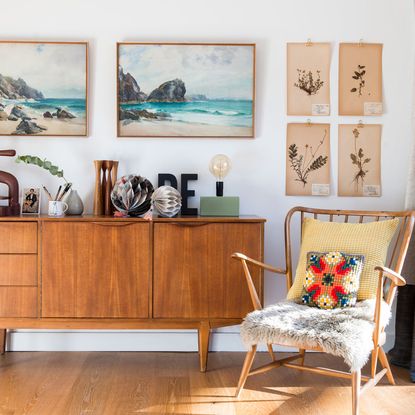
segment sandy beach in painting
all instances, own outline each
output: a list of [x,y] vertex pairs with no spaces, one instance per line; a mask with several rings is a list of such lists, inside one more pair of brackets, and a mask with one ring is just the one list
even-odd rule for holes
[[252,134],[252,128],[248,127],[226,126],[199,124],[193,124],[189,125],[174,121],[162,120],[164,121],[149,121],[145,120],[137,122],[131,122],[127,121],[120,121],[120,137],[132,137],[136,136],[153,137],[173,137],[177,136],[208,137],[250,137]]
[[[85,118],[77,118],[68,121],[64,120],[50,119],[45,119],[33,120],[40,126],[47,128],[47,135],[67,135],[82,136],[86,134],[86,122]],[[1,122],[0,126],[0,130],[1,134],[6,135],[12,135],[16,128],[19,122],[6,120]]]

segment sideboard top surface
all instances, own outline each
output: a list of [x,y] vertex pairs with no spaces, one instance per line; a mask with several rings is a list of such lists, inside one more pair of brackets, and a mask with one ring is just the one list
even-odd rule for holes
[[[34,216],[36,215],[21,215],[19,216],[8,216],[0,217],[0,222],[20,221],[37,222],[49,221],[58,222],[68,221],[73,222],[85,221],[90,222],[98,221],[113,222],[150,222],[150,220],[142,218],[125,217],[101,216],[88,215],[78,216],[50,217],[46,215]],[[237,217],[222,217],[188,216],[181,216],[169,218],[154,216],[151,221],[156,222],[212,222],[216,223],[221,222],[225,223],[240,222],[265,222],[267,219],[252,215],[245,215]]]

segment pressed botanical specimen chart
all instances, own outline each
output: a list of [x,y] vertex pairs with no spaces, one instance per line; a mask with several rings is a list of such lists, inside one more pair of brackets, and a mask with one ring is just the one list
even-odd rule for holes
[[330,124],[294,123],[288,123],[287,128],[286,169],[286,195],[311,195],[326,196],[330,194]]
[[344,125],[339,125],[339,133],[338,164],[339,168],[338,177],[338,196],[381,196],[381,132],[382,126],[379,124],[360,125],[350,124]]
[[330,115],[330,43],[308,43],[287,43],[287,115]]
[[339,55],[339,115],[379,115],[383,113],[382,104],[382,44],[352,43],[341,43]]

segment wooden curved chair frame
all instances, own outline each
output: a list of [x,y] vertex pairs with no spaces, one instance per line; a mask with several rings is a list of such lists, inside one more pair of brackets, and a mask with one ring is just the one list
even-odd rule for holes
[[[292,219],[295,214],[300,214],[301,225],[306,215],[311,215],[316,219],[320,219],[319,216],[327,217],[330,222],[343,220],[346,224],[351,219],[360,223],[367,219],[374,221],[385,219],[399,218],[400,222],[398,234],[395,241],[391,246],[388,267],[379,266],[375,268],[379,273],[374,317],[373,348],[371,356],[371,369],[370,376],[362,376],[360,370],[351,373],[325,368],[304,365],[305,349],[299,349],[299,352],[292,356],[276,360],[271,344],[268,344],[268,350],[271,356],[272,362],[254,370],[250,370],[256,353],[257,345],[252,346],[246,355],[235,395],[239,397],[248,376],[258,374],[282,366],[324,375],[350,379],[352,384],[352,414],[357,415],[359,411],[359,397],[366,391],[374,386],[386,375],[390,384],[394,386],[395,382],[386,355],[382,347],[386,339],[385,327],[381,326],[380,320],[382,300],[391,306],[395,296],[397,287],[405,285],[405,280],[400,274],[404,262],[415,221],[415,212],[411,211],[395,212],[369,211],[337,210],[317,209],[301,207],[295,207],[288,212],[285,221],[285,250],[286,268],[277,268],[248,257],[240,253],[233,254],[233,258],[241,261],[245,275],[254,309],[259,310],[263,308],[253,282],[248,265],[259,267],[277,274],[285,276],[288,291],[292,285],[293,270],[292,263],[291,234]],[[379,359],[382,369],[377,373],[377,363]],[[361,387],[362,380],[367,382]],[[290,363],[298,359],[299,363]],[[310,350],[323,351],[317,348]]]

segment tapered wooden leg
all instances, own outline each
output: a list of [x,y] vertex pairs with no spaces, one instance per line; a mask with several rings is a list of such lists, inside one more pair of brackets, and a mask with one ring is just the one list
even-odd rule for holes
[[0,353],[2,356],[5,352],[6,348],[7,332],[7,329],[0,329]]
[[387,357],[382,347],[379,347],[379,359],[381,363],[382,367],[387,369],[386,375],[390,384],[393,385],[395,385],[395,381],[389,364]]
[[272,344],[268,344],[267,346],[269,354],[270,354],[272,361],[275,361],[275,357],[273,349]]
[[373,349],[371,357],[371,377],[374,378],[376,374],[377,364],[378,359],[379,347],[377,347]]
[[306,350],[304,349],[299,349],[299,353],[303,356],[302,357],[300,360],[300,364],[303,366],[304,365],[305,355]]
[[352,415],[358,415],[359,413],[359,399],[361,383],[361,373],[360,368],[358,371],[352,372]]
[[208,351],[209,347],[210,329],[210,323],[207,321],[201,321],[198,331],[198,342],[199,352],[200,372],[206,372],[207,367]]
[[251,350],[247,352],[245,359],[240,376],[237,388],[235,395],[235,397],[239,398],[241,392],[245,384],[247,378],[254,359],[256,352],[257,346],[255,345],[251,347]]

